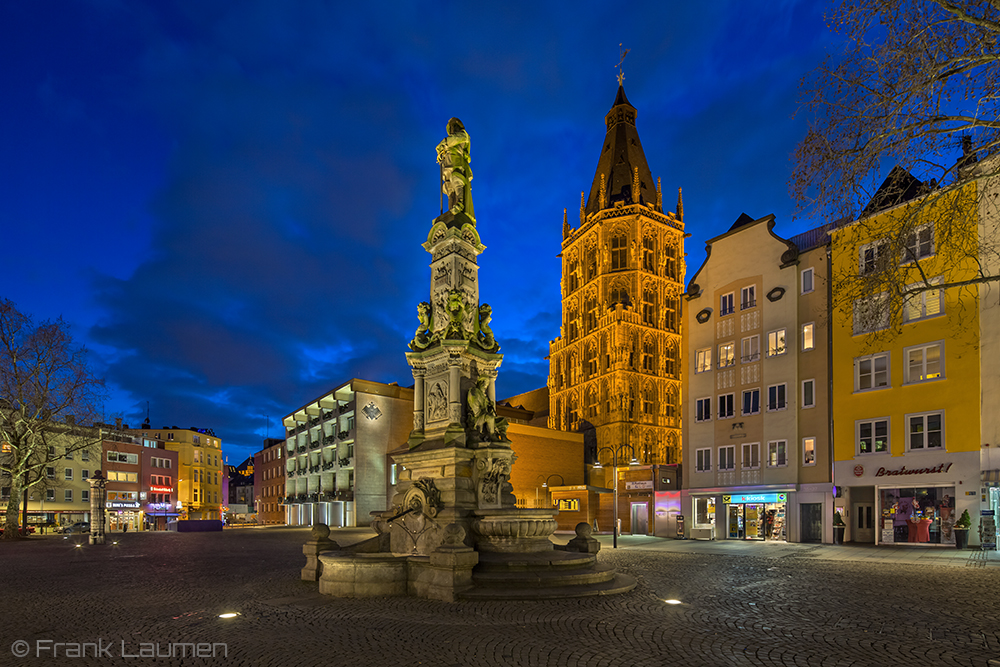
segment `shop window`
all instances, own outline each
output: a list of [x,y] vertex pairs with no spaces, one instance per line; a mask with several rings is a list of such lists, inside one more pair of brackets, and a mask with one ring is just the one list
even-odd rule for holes
[[801,330],[802,334],[802,340],[801,347],[802,351],[808,351],[814,349],[815,345],[814,332],[814,323],[808,323],[803,325]]
[[896,543],[920,543],[955,544],[955,536],[953,526],[958,517],[955,513],[955,486],[938,487],[882,488],[878,491],[884,532],[880,541],[887,544]]
[[943,342],[937,342],[932,344],[911,347],[904,350],[906,361],[904,382],[908,384],[937,379],[943,377]]
[[776,411],[786,409],[786,384],[782,383],[783,384],[773,385],[768,387],[768,400],[767,411]]
[[816,464],[816,437],[806,437],[802,439],[803,463],[804,466],[811,466]]
[[741,359],[742,363],[750,363],[759,360],[760,356],[760,344],[759,335],[753,335],[742,339],[741,344]]
[[720,471],[730,471],[735,470],[735,445],[731,445],[727,446],[719,447],[719,461],[718,466]]
[[742,469],[759,469],[760,465],[760,443],[744,443],[742,446]]
[[715,502],[714,498],[695,497],[694,502],[694,518],[696,526],[709,527],[714,526],[715,520]]
[[876,354],[855,358],[855,391],[864,391],[889,387],[889,372],[890,364],[888,351]]
[[767,356],[772,357],[784,354],[786,351],[786,330],[783,328],[767,333]]
[[696,360],[695,373],[700,373],[710,371],[712,367],[711,354],[711,348],[696,350]]
[[[904,322],[911,322],[937,316],[943,314],[943,289],[933,289],[913,294],[905,299],[902,312]],[[929,281],[933,284],[941,283],[941,278],[936,278]],[[920,285],[908,285],[909,290]]]
[[557,499],[557,508],[561,511],[580,511],[580,500],[577,498],[568,498],[566,499]]
[[755,285],[752,285],[741,288],[741,310],[744,310],[752,308],[756,306]]
[[814,291],[814,272],[813,268],[806,268],[801,271],[801,294],[807,294]]
[[696,450],[696,472],[708,472],[712,470],[711,463],[711,455],[712,451],[710,447]]
[[863,454],[884,453],[889,451],[889,419],[881,419],[861,421],[856,422],[858,449],[858,454]]
[[711,397],[705,398],[697,399],[696,404],[696,422],[703,422],[711,420]]
[[815,379],[809,379],[802,382],[802,408],[810,408],[815,407]]
[[787,465],[786,451],[787,447],[786,441],[782,440],[770,441],[768,444],[768,467],[782,467]]
[[734,416],[734,396],[733,392],[728,394],[720,395],[718,398],[718,414],[720,419],[731,418]]
[[907,428],[908,434],[907,438],[908,450],[938,449],[943,447],[943,411],[917,415],[907,415]]
[[720,315],[725,316],[734,313],[734,293],[729,293],[721,296],[720,305]]
[[735,364],[735,342],[729,342],[719,345],[719,350],[718,365],[720,369],[731,366]]

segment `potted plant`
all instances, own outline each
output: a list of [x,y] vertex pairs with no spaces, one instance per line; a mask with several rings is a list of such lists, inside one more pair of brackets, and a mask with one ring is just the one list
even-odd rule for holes
[[971,524],[971,518],[967,509],[966,509],[955,523],[953,529],[955,536],[955,541],[957,549],[966,549],[968,546],[968,535]]
[[833,521],[833,544],[843,544],[844,540],[846,525],[842,518],[840,511],[835,511]]

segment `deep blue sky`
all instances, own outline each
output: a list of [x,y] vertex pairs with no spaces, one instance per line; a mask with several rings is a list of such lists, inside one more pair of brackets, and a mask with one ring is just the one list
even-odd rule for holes
[[604,135],[604,117],[615,97],[619,43],[632,50],[625,62],[625,84],[653,176],[662,178],[665,204],[672,207],[678,186],[684,189],[689,276],[704,259],[704,240],[725,231],[740,214],[777,214],[779,234],[792,235],[810,225],[791,218],[789,155],[805,131],[805,117],[796,117],[798,83],[836,43],[822,21],[823,4],[805,1],[499,3],[427,3],[253,2],[6,1],[0,5],[0,213],[5,266],[0,293],[37,319],[65,317],[113,391],[105,410],[138,425],[149,401],[152,424],[215,428],[232,464],[259,448],[268,414],[276,437],[281,416],[351,376],[412,384],[403,353],[417,325],[415,305],[428,297],[429,257],[420,246],[439,207],[435,147],[452,115],[462,119],[472,139],[473,197],[486,252],[480,257],[482,301],[493,304],[493,327],[505,355],[497,393],[507,396],[545,384],[549,341],[559,335],[559,253],[563,208],[575,223],[581,190],[589,190]]

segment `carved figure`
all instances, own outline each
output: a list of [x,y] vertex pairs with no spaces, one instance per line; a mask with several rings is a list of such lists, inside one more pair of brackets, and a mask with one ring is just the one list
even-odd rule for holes
[[480,335],[477,342],[484,350],[493,351],[499,348],[496,343],[493,333],[489,325],[491,318],[491,307],[487,304],[482,304],[479,309],[479,325]]
[[438,421],[447,418],[447,410],[448,400],[442,385],[439,381],[433,386],[428,394],[428,416],[430,421]]
[[420,302],[417,307],[418,313],[418,319],[420,323],[415,333],[414,338],[409,345],[410,349],[416,350],[421,349],[425,349],[438,338],[431,332],[433,325],[433,317],[431,305],[427,302]]
[[462,291],[457,289],[449,292],[445,305],[445,309],[449,317],[449,321],[445,334],[445,338],[451,340],[468,338],[463,321],[466,309]]
[[454,216],[463,211],[474,220],[474,215],[471,196],[471,182],[472,178],[470,148],[470,138],[459,118],[451,118],[448,122],[446,128],[448,136],[437,145],[437,161],[441,166],[442,192],[448,196],[449,210]]
[[469,430],[479,435],[482,440],[491,440],[496,427],[495,410],[495,405],[489,398],[487,393],[488,379],[484,374],[477,378],[476,383],[469,391],[467,397],[467,426]]

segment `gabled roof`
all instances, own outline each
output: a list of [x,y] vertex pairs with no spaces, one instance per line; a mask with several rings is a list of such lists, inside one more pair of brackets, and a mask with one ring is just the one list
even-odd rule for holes
[[930,188],[903,168],[897,165],[890,172],[862,212],[862,217],[893,207],[916,198],[928,192]]
[[[588,216],[601,210],[601,175],[605,176],[604,193],[604,208],[613,207],[616,202],[653,204],[657,202],[656,188],[643,151],[635,123],[637,111],[629,102],[623,87],[619,86],[613,106],[606,116],[607,130],[594,179],[585,207],[585,212]],[[636,168],[638,168],[639,187],[638,192],[632,192]]]

